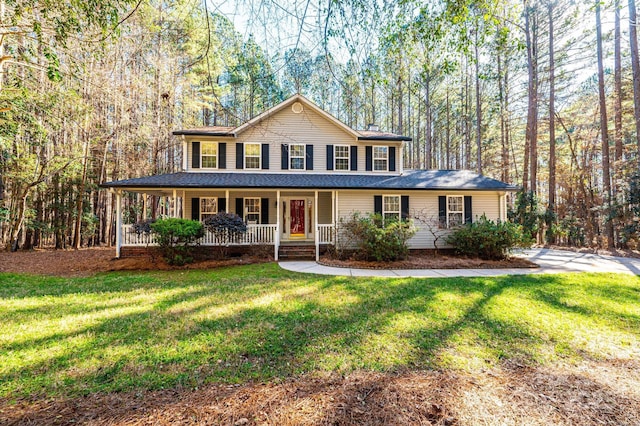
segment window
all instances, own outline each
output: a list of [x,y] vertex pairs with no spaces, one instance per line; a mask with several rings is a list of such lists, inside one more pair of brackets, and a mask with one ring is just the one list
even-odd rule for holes
[[349,170],[350,151],[350,147],[346,145],[337,145],[334,147],[335,151],[335,163],[334,170]]
[[464,220],[464,196],[447,196],[447,227],[454,227],[463,224]]
[[244,164],[245,169],[260,169],[261,163],[261,145],[258,143],[247,143],[244,145],[245,149],[245,166]]
[[373,171],[388,171],[388,146],[373,146]]
[[290,166],[290,170],[305,170],[305,144],[289,144]]
[[261,198],[244,198],[244,219],[247,224],[259,224],[261,215]]
[[386,194],[383,198],[383,209],[382,213],[384,221],[397,221],[400,219],[401,201],[401,197],[397,195],[392,195],[386,196]]
[[216,142],[203,142],[201,145],[201,168],[217,168],[217,156],[218,146]]
[[200,198],[200,220],[203,221],[212,216],[218,213],[218,208],[217,197],[206,197]]

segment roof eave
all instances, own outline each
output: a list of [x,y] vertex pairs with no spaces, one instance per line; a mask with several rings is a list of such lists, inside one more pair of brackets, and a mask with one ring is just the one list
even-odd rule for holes
[[412,137],[402,136],[393,137],[383,136],[360,136],[359,135],[358,140],[380,141],[392,141],[396,142],[401,141],[412,141]]
[[227,137],[236,137],[235,133],[229,132],[210,132],[198,130],[178,130],[171,133],[177,136],[181,135],[188,136],[206,136]]

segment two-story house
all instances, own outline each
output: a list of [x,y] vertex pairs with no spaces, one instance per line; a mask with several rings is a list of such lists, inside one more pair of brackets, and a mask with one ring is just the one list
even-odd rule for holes
[[[172,200],[172,216],[202,220],[221,211],[237,213],[246,221],[249,230],[239,244],[272,244],[276,260],[283,246],[294,244],[314,247],[316,259],[322,245],[335,244],[336,224],[355,213],[379,212],[384,216],[431,218],[446,228],[470,221],[483,214],[492,219],[506,220],[506,193],[517,189],[513,186],[469,171],[451,170],[403,170],[403,143],[411,138],[380,131],[373,126],[364,132],[352,129],[302,96],[296,95],[238,127],[206,127],[175,131],[174,135],[182,137],[183,155],[182,172],[109,182],[103,185],[117,192],[117,256],[121,256],[123,247],[146,245],[150,237],[135,234],[131,225],[122,225],[121,198],[122,191],[164,196]],[[419,231],[410,241],[410,247],[416,249],[434,249],[433,234],[424,223],[418,222]],[[203,237],[202,245],[214,245],[211,235]]]

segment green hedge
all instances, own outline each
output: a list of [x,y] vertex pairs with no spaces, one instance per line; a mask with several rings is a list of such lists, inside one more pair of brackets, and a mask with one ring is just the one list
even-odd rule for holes
[[193,246],[199,238],[204,237],[204,226],[198,221],[176,218],[167,218],[165,219],[160,219],[149,225],[159,246],[161,252],[167,263],[174,265],[182,265],[193,262]]

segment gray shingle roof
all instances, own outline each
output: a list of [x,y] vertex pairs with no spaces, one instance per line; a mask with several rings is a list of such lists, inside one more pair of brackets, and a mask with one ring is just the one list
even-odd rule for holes
[[151,176],[103,183],[102,187],[123,188],[179,188],[183,189],[194,188],[258,188],[289,189],[381,189],[404,190],[491,190],[516,191],[518,187],[465,170],[417,170],[415,171],[405,171],[403,175],[395,176],[370,174],[364,175],[347,174],[277,173],[217,172],[184,172]]

